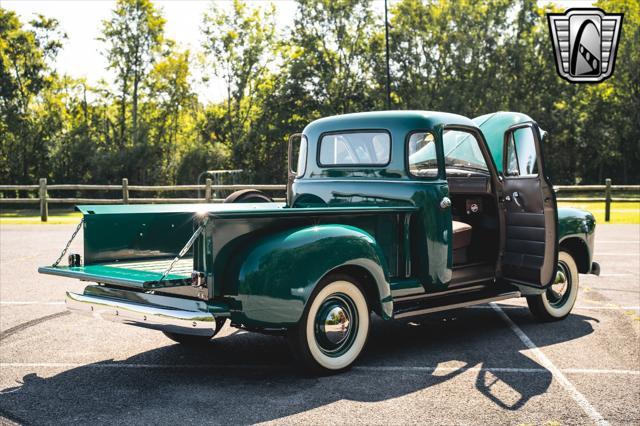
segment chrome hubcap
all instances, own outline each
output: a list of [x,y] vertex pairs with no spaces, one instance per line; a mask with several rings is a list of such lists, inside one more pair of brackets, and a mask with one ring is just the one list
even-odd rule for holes
[[356,333],[357,323],[356,310],[354,302],[345,294],[333,294],[326,298],[318,310],[315,319],[315,339],[321,351],[327,355],[335,357],[342,355],[351,347]]
[[547,291],[547,298],[550,304],[554,307],[561,307],[567,300],[570,294],[571,284],[571,278],[568,267],[563,262],[559,262],[556,276],[554,282]]
[[344,341],[348,335],[350,320],[347,311],[340,306],[336,306],[329,311],[323,320],[324,324],[324,332],[328,341],[337,345]]

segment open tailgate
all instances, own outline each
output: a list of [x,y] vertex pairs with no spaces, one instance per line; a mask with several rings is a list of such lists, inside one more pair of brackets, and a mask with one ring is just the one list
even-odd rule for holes
[[39,273],[75,278],[82,280],[127,287],[138,288],[143,290],[191,285],[191,273],[193,269],[193,258],[180,259],[165,278],[161,280],[163,272],[167,270],[173,258],[167,259],[124,261],[73,267],[67,266],[54,266],[42,267],[38,268]]

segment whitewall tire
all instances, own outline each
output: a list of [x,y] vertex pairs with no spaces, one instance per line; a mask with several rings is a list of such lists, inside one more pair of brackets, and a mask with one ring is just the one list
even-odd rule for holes
[[579,286],[579,275],[576,263],[570,253],[566,251],[560,251],[558,258],[558,268],[555,281],[543,294],[534,296],[527,297],[527,302],[531,312],[537,320],[546,321],[552,321],[564,319],[569,315],[577,299]]
[[349,276],[335,274],[324,279],[309,302],[298,325],[290,330],[289,337],[292,348],[296,357],[308,370],[318,373],[334,373],[349,368],[356,360],[361,353],[367,341],[370,325],[370,313],[366,298],[359,284]]

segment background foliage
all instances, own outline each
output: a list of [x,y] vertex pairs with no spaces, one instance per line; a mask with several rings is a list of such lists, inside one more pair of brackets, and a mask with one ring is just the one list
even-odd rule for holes
[[[123,177],[140,184],[193,183],[202,169],[243,168],[247,182],[284,183],[287,135],[301,130],[309,121],[327,115],[386,109],[384,38],[383,18],[373,13],[370,0],[298,0],[295,22],[285,27],[276,23],[274,7],[252,8],[237,0],[230,10],[213,7],[202,19],[203,44],[198,52],[180,51],[164,34],[165,18],[151,0],[119,0],[110,18],[102,23],[103,52],[116,78],[112,85],[104,82],[94,86],[54,71],[54,59],[66,40],[55,21],[42,16],[26,24],[13,13],[0,7],[0,183],[35,183],[39,177],[49,177],[49,182],[116,183]],[[557,76],[545,13],[535,0],[456,0],[400,0],[390,10],[390,39],[392,108],[451,111],[471,117],[501,109],[528,113],[550,134],[545,151],[554,183],[598,183],[611,176],[616,184],[640,182],[640,4],[637,0],[604,0],[597,3],[604,11],[625,13],[614,76],[600,85],[571,85]],[[227,97],[219,103],[202,104],[192,86],[196,66],[224,81]]]

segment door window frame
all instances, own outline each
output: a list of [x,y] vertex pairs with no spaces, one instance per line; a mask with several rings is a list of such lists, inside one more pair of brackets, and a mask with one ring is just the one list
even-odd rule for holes
[[[544,164],[541,149],[542,151],[542,134],[536,123],[532,121],[526,121],[528,122],[519,123],[509,127],[505,132],[503,138],[503,146],[502,155],[503,169],[500,174],[503,179],[537,179],[541,178],[547,180],[546,176],[542,176],[541,173],[544,169]],[[537,174],[522,175],[518,174],[517,176],[507,174],[507,157],[509,138],[515,131],[523,128],[527,128],[531,129],[533,134],[536,153],[536,158]],[[520,170],[516,145],[514,140],[513,146],[515,156],[518,163],[518,171],[520,174]]]

